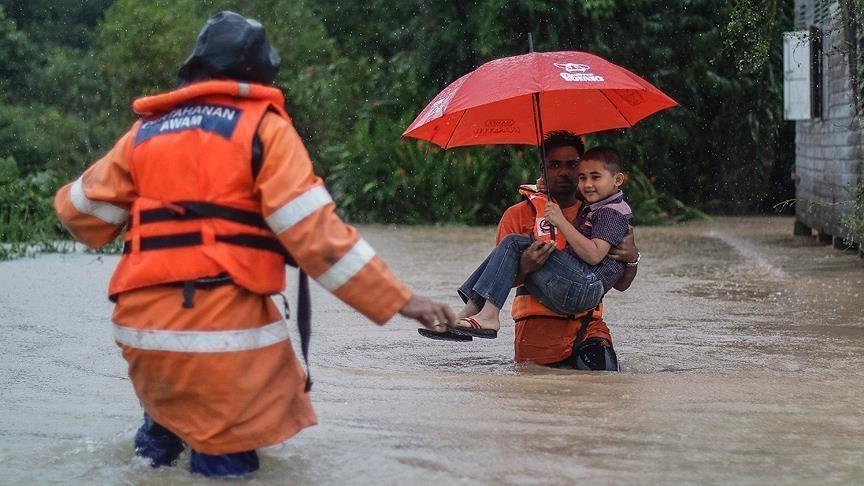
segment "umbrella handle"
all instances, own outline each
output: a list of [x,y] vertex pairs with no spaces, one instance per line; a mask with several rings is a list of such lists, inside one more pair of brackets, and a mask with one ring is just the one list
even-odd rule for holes
[[[548,171],[546,162],[545,151],[541,142],[541,152],[543,172],[543,178],[545,182],[545,192],[548,201],[554,202],[550,190],[550,182],[548,176]],[[555,242],[555,233],[556,229],[554,225],[550,225],[550,235],[551,241]]]
[[[532,96],[534,110],[536,117],[535,127],[537,131],[537,143],[540,148],[541,162],[544,181],[546,182],[545,192],[549,201],[553,201],[550,190],[551,185],[548,176],[548,172],[545,148],[543,137],[542,114],[541,114],[539,94],[535,92]],[[550,237],[554,243],[555,238],[555,226],[550,226]],[[531,39],[531,35],[529,32],[529,43]]]

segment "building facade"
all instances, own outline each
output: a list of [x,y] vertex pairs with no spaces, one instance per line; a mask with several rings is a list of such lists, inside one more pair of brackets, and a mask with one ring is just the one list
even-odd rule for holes
[[862,15],[851,13],[838,1],[814,0],[795,0],[795,32],[786,33],[784,45],[784,98],[786,118],[796,122],[795,152],[796,214],[795,234],[811,234],[815,230],[821,240],[840,246],[849,235],[848,226],[842,222],[854,211],[855,197],[864,181],[864,134],[862,130],[862,82],[860,78],[863,28],[859,23]]

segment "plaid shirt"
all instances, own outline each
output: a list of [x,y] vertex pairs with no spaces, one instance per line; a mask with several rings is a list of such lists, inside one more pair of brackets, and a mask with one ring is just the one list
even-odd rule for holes
[[[624,201],[623,192],[619,190],[610,197],[592,204],[583,206],[574,225],[580,233],[590,239],[601,239],[608,242],[615,247],[626,235],[632,222],[632,211],[628,204]],[[605,291],[609,291],[622,276],[626,267],[625,263],[613,260],[607,256],[599,264],[589,267],[596,273],[603,283]]]

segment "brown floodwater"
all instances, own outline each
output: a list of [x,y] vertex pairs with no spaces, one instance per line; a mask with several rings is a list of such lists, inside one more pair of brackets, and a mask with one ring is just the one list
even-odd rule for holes
[[[409,484],[438,482],[470,484],[673,483],[795,484],[864,482],[864,259],[792,234],[792,218],[726,218],[674,226],[637,228],[637,243],[642,253],[639,274],[631,290],[606,296],[607,317],[621,364],[621,373],[594,373],[513,364],[513,321],[505,317],[499,339],[456,344],[420,338],[411,322],[399,317],[379,329],[313,284],[313,398],[321,422],[282,445],[261,451],[262,470],[247,481],[268,484]],[[77,253],[0,262],[0,483],[191,484],[205,482],[179,467],[154,471],[133,456],[132,440],[141,414],[110,331],[110,311],[104,291],[117,257]],[[419,292],[458,306],[455,288],[494,245],[494,228],[362,226],[361,232],[397,274]]]

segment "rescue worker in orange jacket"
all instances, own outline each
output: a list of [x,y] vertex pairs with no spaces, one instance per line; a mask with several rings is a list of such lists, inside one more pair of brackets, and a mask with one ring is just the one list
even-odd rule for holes
[[[618,371],[618,363],[610,332],[603,318],[603,303],[592,311],[574,316],[562,316],[546,308],[523,287],[519,286],[510,311],[517,326],[514,345],[516,362],[530,362],[557,367],[590,370]],[[567,220],[575,220],[583,204],[577,194],[577,165],[584,151],[584,144],[579,138],[567,132],[553,132],[544,140],[550,194],[559,205]],[[531,235],[535,228],[536,212],[529,199],[507,208],[499,223],[496,244],[509,234]],[[624,275],[614,287],[619,290],[626,290],[635,278],[639,256],[631,233],[617,247],[613,247],[609,254],[611,258],[628,263]],[[520,262],[520,279],[542,266],[555,247],[555,242],[543,242],[538,240],[523,252]]]
[[113,315],[115,339],[127,361],[131,381],[145,412],[145,422],[136,435],[136,452],[156,467],[174,463],[186,444],[191,448],[190,470],[209,476],[241,475],[258,469],[257,448],[281,442],[316,422],[303,369],[292,350],[284,320],[269,296],[285,289],[285,261],[297,263],[303,272],[377,324],[383,324],[398,312],[434,330],[455,319],[449,307],[414,294],[396,278],[355,229],[342,222],[321,179],[315,175],[308,154],[284,109],[283,93],[271,86],[281,60],[267,42],[262,24],[226,10],[210,18],[199,35],[195,49],[180,70],[177,90],[136,100],[133,107],[140,118],[103,158],[94,163],[75,181],[58,190],[54,203],[59,219],[77,239],[94,248],[102,247],[125,230],[123,254],[109,285],[109,296],[117,303]]

